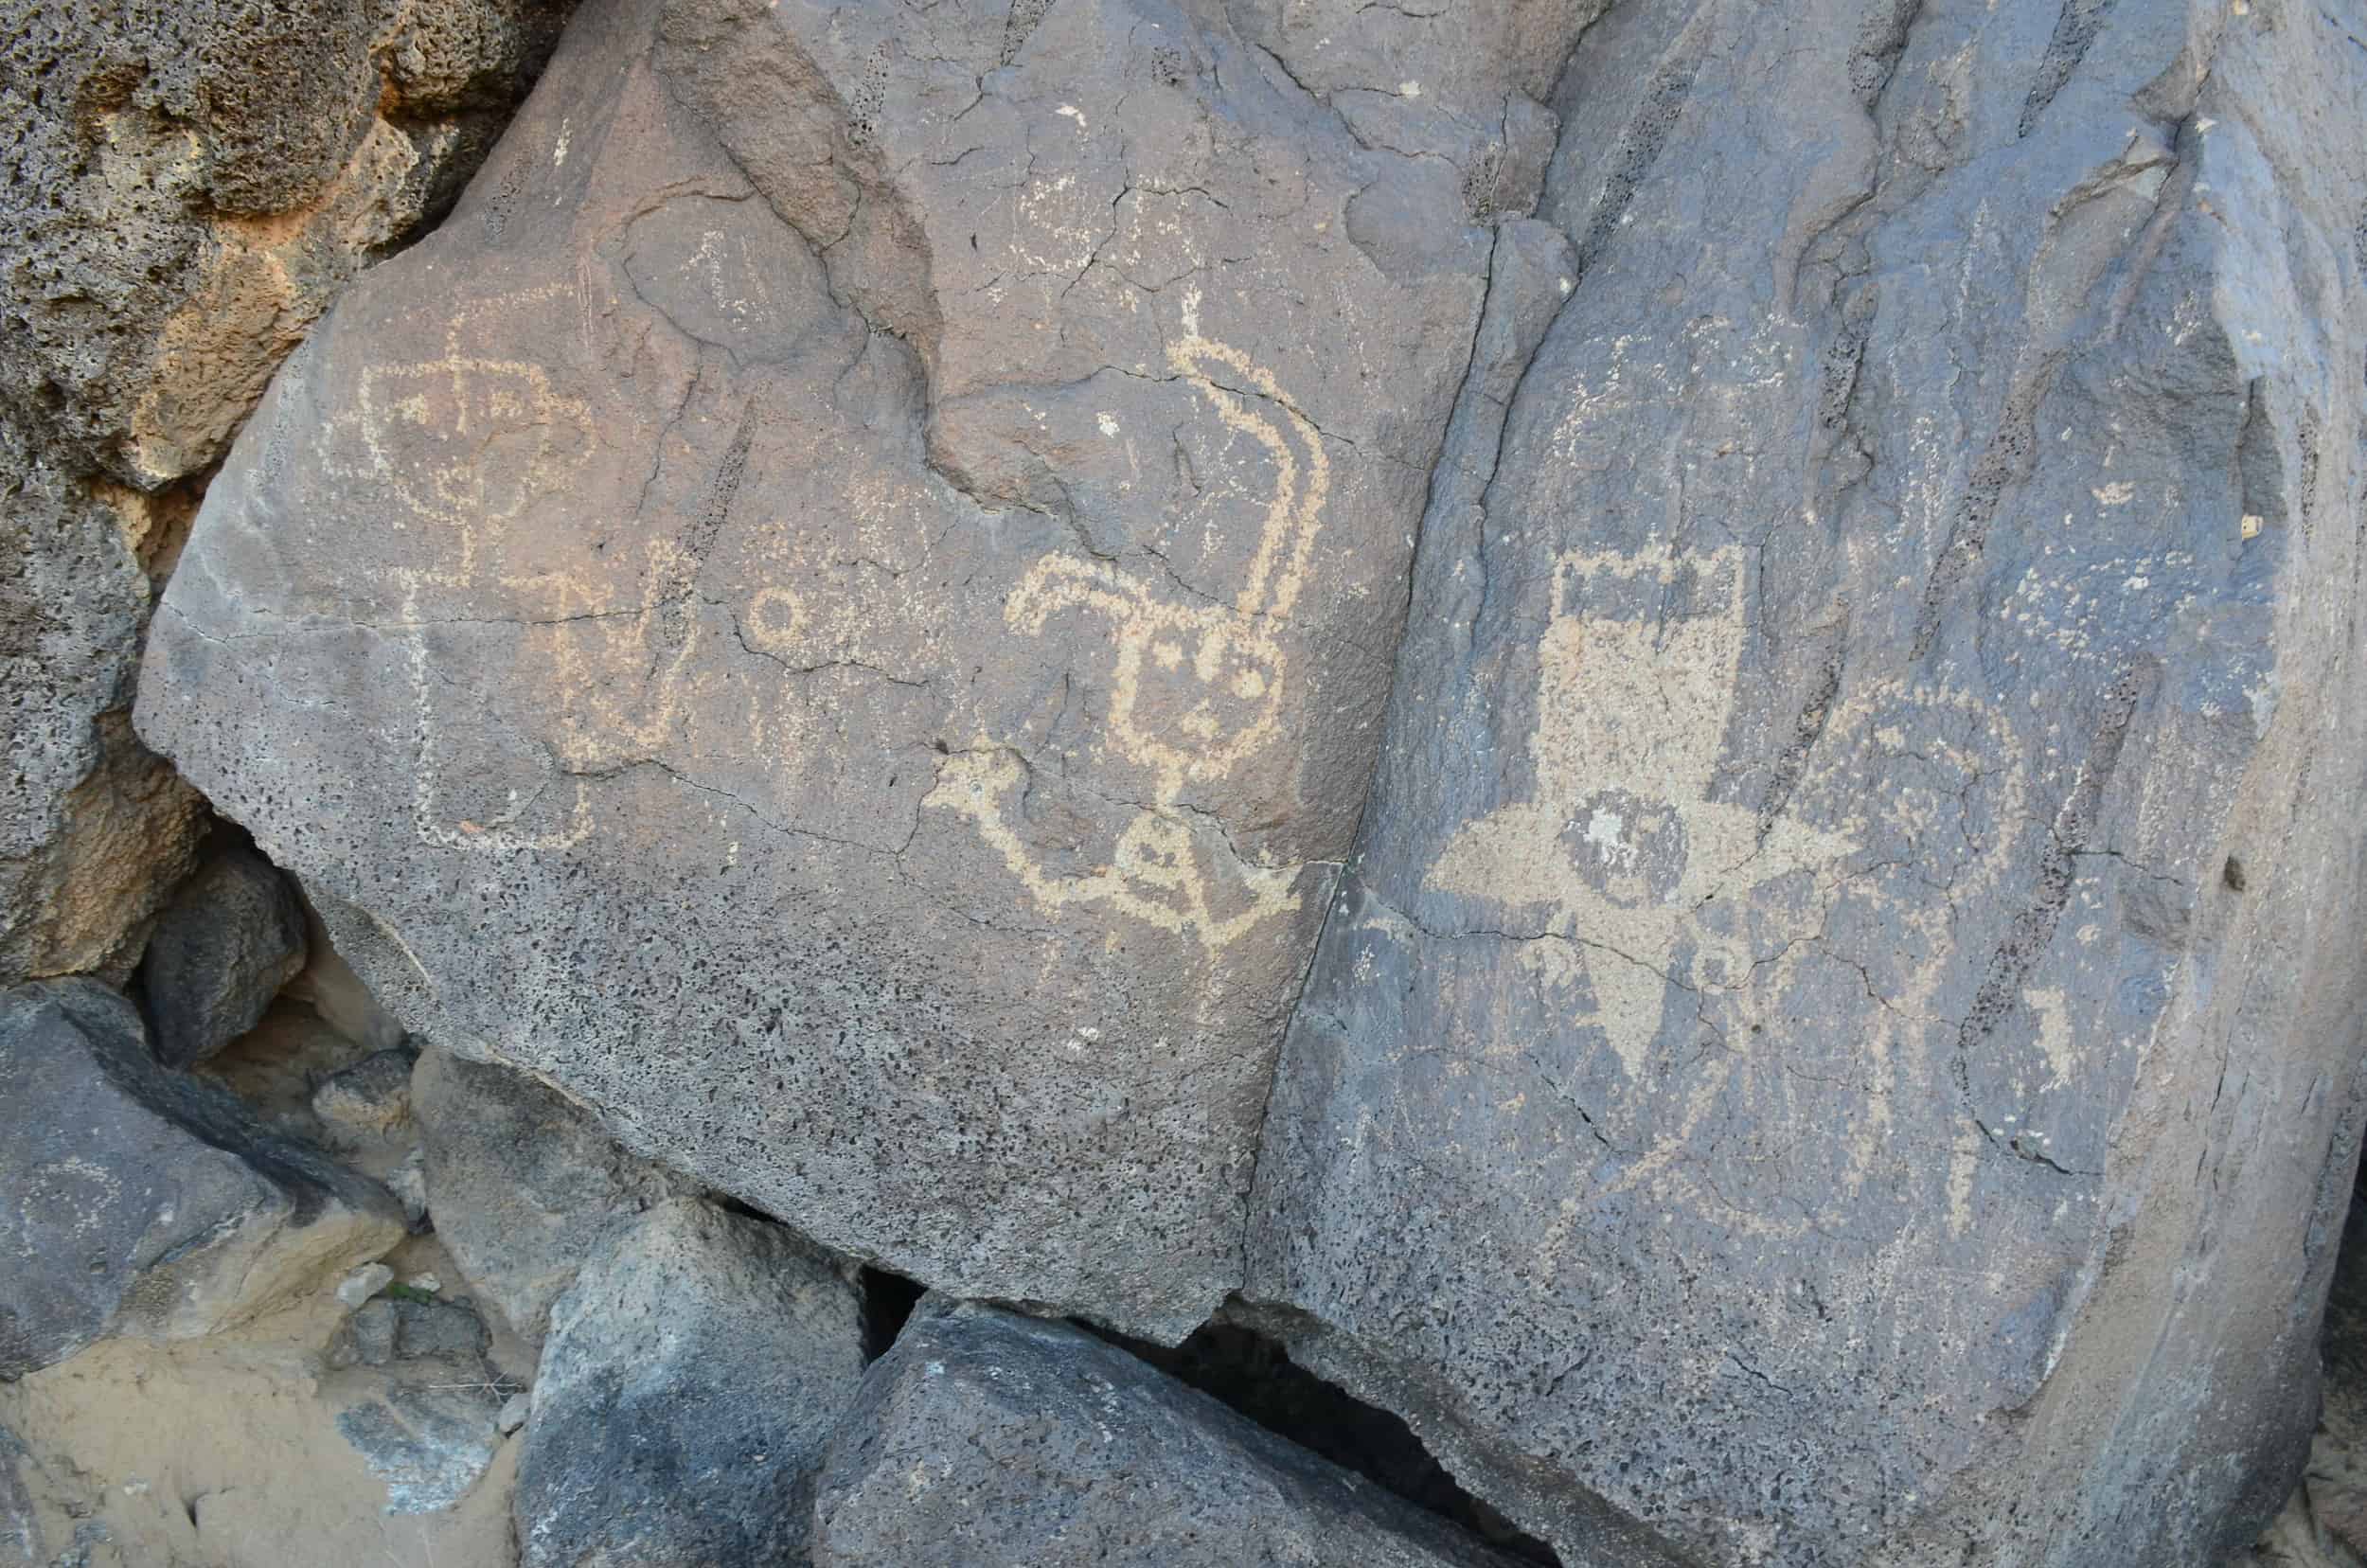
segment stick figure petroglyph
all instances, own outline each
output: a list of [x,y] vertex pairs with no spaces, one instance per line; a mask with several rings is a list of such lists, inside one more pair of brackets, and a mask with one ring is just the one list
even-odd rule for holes
[[[1330,484],[1329,461],[1318,433],[1272,376],[1239,350],[1200,334],[1196,296],[1185,297],[1183,334],[1167,347],[1168,364],[1205,401],[1223,425],[1262,447],[1273,470],[1273,490],[1243,586],[1231,604],[1181,601],[1108,561],[1055,553],[1037,561],[1006,604],[1006,625],[1038,637],[1058,611],[1083,610],[1109,622],[1113,654],[1109,736],[1122,757],[1152,773],[1155,792],[1117,837],[1111,863],[1082,876],[1055,876],[1038,863],[1010,821],[1006,801],[1026,776],[1025,764],[1009,749],[988,745],[948,759],[931,801],[969,815],[1035,899],[1049,905],[1099,901],[1169,931],[1190,931],[1213,953],[1272,916],[1297,908],[1296,867],[1256,866],[1217,850],[1182,799],[1186,785],[1227,777],[1275,738],[1290,680],[1290,653],[1279,635],[1305,583]],[[1279,421],[1211,374],[1227,371],[1279,413]]]
[[327,422],[323,472],[379,491],[395,505],[389,526],[398,532],[425,525],[450,535],[452,553],[444,566],[400,568],[389,575],[403,589],[399,624],[406,633],[402,660],[412,686],[417,716],[414,827],[422,843],[491,854],[564,849],[581,842],[591,831],[589,798],[579,779],[561,827],[529,832],[517,825],[541,796],[517,797],[484,821],[454,820],[441,808],[445,775],[421,606],[423,589],[484,587],[489,576],[481,558],[488,530],[515,521],[537,497],[565,489],[589,456],[594,429],[587,405],[555,390],[546,368],[526,361],[492,358],[464,347],[477,317],[525,308],[573,292],[556,284],[472,302],[453,313],[441,357],[431,362],[366,365],[359,375],[354,407]]
[[[1681,1177],[1676,1166],[1720,1100],[1778,1041],[1757,1043],[1842,898],[1884,899],[1860,869],[1878,838],[1888,854],[1908,853],[1960,903],[2002,875],[2008,844],[1994,825],[2017,820],[2023,786],[2023,751],[2002,717],[1977,697],[1879,681],[1834,705],[1789,809],[1773,815],[1714,795],[1745,647],[1746,552],[1732,547],[1688,555],[1566,554],[1556,562],[1552,617],[1540,640],[1535,723],[1529,740],[1535,793],[1468,824],[1440,852],[1426,880],[1430,888],[1539,919],[1518,955],[1559,1005],[1586,1007],[1576,1021],[1601,1029],[1648,1136],[1605,1194]],[[1882,901],[1879,918],[1913,957],[1862,1039],[1869,1070],[1842,1186],[1853,1191],[1872,1168],[1891,1122],[1890,1082],[1898,1050],[1923,1052],[1938,1021],[1924,1012],[1948,952],[1946,899]],[[1693,1007],[1722,1043],[1672,1075],[1655,1053],[1670,1006]],[[1966,829],[1967,780],[1986,791],[1988,833]],[[1672,1081],[1682,1086],[1674,1108],[1653,1110],[1656,1095]]]

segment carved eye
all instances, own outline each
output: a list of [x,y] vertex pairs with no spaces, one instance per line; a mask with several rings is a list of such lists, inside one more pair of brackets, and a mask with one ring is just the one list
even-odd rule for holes
[[1179,644],[1170,640],[1162,640],[1153,644],[1150,650],[1153,659],[1163,669],[1173,670],[1182,663],[1184,650]]
[[1237,676],[1233,684],[1234,693],[1242,700],[1255,700],[1263,694],[1266,688],[1265,677],[1259,670],[1253,668],[1244,668]]

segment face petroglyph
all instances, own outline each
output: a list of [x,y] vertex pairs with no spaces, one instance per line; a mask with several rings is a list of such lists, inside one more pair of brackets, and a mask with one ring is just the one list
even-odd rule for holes
[[[436,528],[450,538],[446,566],[403,568],[389,574],[403,593],[397,630],[418,716],[414,827],[421,844],[493,854],[554,852],[577,847],[593,832],[591,799],[582,776],[659,754],[682,715],[701,653],[702,628],[693,599],[700,561],[679,539],[646,539],[621,603],[614,581],[584,571],[506,571],[500,543],[533,503],[568,494],[592,455],[593,417],[583,401],[557,393],[547,366],[462,351],[476,320],[575,303],[575,290],[552,285],[472,301],[453,312],[442,357],[431,362],[367,366],[360,374],[353,409],[328,422],[324,469],[372,489],[397,504],[395,526]],[[462,817],[447,806],[447,775],[456,763],[444,756],[423,600],[432,590],[498,590],[518,603],[520,622],[543,628],[558,691],[552,776],[539,791],[510,790],[501,810]],[[807,619],[801,596],[784,585],[768,583],[751,593],[746,613],[756,635],[769,642],[794,636]],[[564,796],[544,802],[562,773],[577,775]]]
[[[1714,796],[1746,645],[1746,553],[1734,546],[1693,555],[1567,554],[1557,561],[1552,618],[1540,640],[1531,797],[1501,806],[1457,832],[1430,868],[1429,887],[1504,913],[1524,938],[1521,962],[1557,1011],[1601,1030],[1643,1135],[1603,1194],[1691,1183],[1680,1159],[1730,1097],[1763,1093],[1784,1071],[1785,999],[1806,963],[1831,954],[1819,934],[1869,910],[1903,935],[1906,960],[1880,1027],[1864,1039],[1863,1102],[1834,1203],[1857,1191],[1883,1158],[1899,1053],[1934,1050],[1945,1022],[1927,1009],[1947,943],[1948,900],[1905,901],[1885,893],[1872,869],[1895,858],[1961,896],[2001,874],[2023,786],[2021,751],[1999,715],[1975,697],[1879,681],[1836,703],[1791,798],[1775,813]],[[1745,1230],[1792,1235],[1811,1219],[1734,1215]]]
[[588,456],[594,437],[590,409],[582,401],[558,393],[545,367],[527,361],[493,358],[470,350],[487,321],[574,294],[559,284],[480,299],[454,312],[446,330],[443,355],[434,361],[364,366],[352,408],[329,421],[326,467],[340,477],[379,489],[413,519],[456,529],[459,551],[452,575],[463,581],[473,572],[482,530],[513,521],[535,497],[564,488]]
[[[1318,433],[1271,374],[1237,349],[1200,334],[1196,296],[1186,295],[1182,335],[1167,347],[1168,364],[1207,402],[1221,423],[1262,448],[1273,466],[1273,490],[1245,583],[1231,605],[1180,601],[1107,561],[1057,553],[1036,562],[1008,600],[1005,618],[1012,630],[1039,637],[1059,611],[1083,611],[1106,619],[1112,629],[1110,738],[1122,757],[1153,773],[1156,793],[1121,831],[1111,863],[1081,877],[1054,877],[1032,856],[1008,816],[1010,797],[1027,772],[1016,755],[990,743],[948,760],[930,802],[969,815],[1035,898],[1049,905],[1099,901],[1168,931],[1189,931],[1213,953],[1268,918],[1298,908],[1294,867],[1243,864],[1207,843],[1182,799],[1187,785],[1227,777],[1275,738],[1291,676],[1290,655],[1275,632],[1288,619],[1306,579],[1330,484],[1330,468]],[[1279,413],[1279,420],[1214,378],[1228,372]]]

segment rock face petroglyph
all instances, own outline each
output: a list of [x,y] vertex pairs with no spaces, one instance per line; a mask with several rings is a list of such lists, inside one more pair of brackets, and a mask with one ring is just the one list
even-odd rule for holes
[[[1553,615],[1538,645],[1537,723],[1527,741],[1536,796],[1499,807],[1458,831],[1432,865],[1426,884],[1481,907],[1500,907],[1521,930],[1520,962],[1566,1020],[1600,1029],[1630,1093],[1648,1093],[1668,1068],[1653,1059],[1672,1008],[1720,1042],[1682,1075],[1691,1079],[1678,1103],[1629,1118],[1646,1145],[1605,1191],[1684,1177],[1675,1161],[1743,1076],[1780,1076],[1765,1040],[1816,945],[1798,936],[1828,926],[1876,842],[1913,844],[1920,873],[1959,898],[1981,898],[1995,888],[2023,807],[2025,760],[2012,728],[1977,698],[1885,681],[1837,701],[1783,811],[1717,799],[1719,757],[1735,713],[1745,647],[1750,556],[1732,547],[1692,557],[1566,554],[1555,561]],[[1852,1198],[1885,1154],[1894,1092],[1918,1076],[1939,1018],[1929,1010],[1938,960],[1946,954],[1946,903],[1888,898],[1869,907],[1925,955],[1861,1037],[1864,1102],[1840,1132],[1851,1154],[1832,1199]],[[1766,1235],[1802,1235],[1820,1209],[1779,1218],[1733,1211],[1737,1223]],[[1782,905],[1789,935],[1749,913],[1754,900]],[[1966,793],[1982,795],[1978,819],[1967,812]]]
[[[1112,864],[1077,879],[1047,876],[1006,819],[1007,798],[1024,780],[1017,758],[990,748],[950,763],[940,775],[945,806],[970,816],[1035,899],[1049,905],[1095,902],[1169,931],[1188,931],[1210,950],[1220,950],[1267,919],[1299,908],[1299,867],[1248,864],[1210,852],[1182,805],[1186,783],[1226,778],[1255,751],[1275,741],[1291,679],[1290,649],[1278,634],[1305,585],[1330,486],[1329,460],[1317,432],[1269,373],[1239,350],[1199,335],[1197,294],[1185,294],[1184,334],[1168,347],[1166,358],[1228,428],[1256,443],[1270,457],[1274,483],[1244,585],[1231,605],[1187,602],[1108,562],[1063,553],[1046,556],[1029,569],[1005,605],[1011,629],[1039,638],[1059,611],[1079,610],[1108,622],[1113,663],[1109,739],[1129,760],[1152,772],[1157,791],[1119,833]],[[1243,386],[1237,394],[1211,378],[1229,371]],[[1147,682],[1168,699],[1146,696]]]
[[[1245,1297],[1272,1305],[1296,1357],[1403,1413],[1463,1481],[1567,1553],[1596,1550],[1607,1519],[1645,1520],[1700,1562],[2214,1562],[2281,1500],[2229,1455],[2300,1450],[2313,1352],[2299,1321],[2235,1303],[2310,1292],[2331,1255],[2326,1233],[2250,1231],[2288,1170],[2295,1214],[2346,1183],[2358,1082],[2352,1045],[2318,1052],[2316,954],[2357,917],[2349,869],[2316,883],[2333,915],[2258,900],[2249,868],[2333,820],[2293,769],[2358,768],[2358,726],[2319,685],[2357,657],[2343,599],[2358,569],[2356,450],[2357,276],[2350,196],[2326,204],[2297,182],[2309,138],[2234,104],[2286,75],[2348,101],[2356,65],[2310,62],[2333,32],[2211,23],[2209,45],[2163,12],[2003,6],[1886,20],[1814,7],[1770,32],[1712,8],[1615,8],[1581,42],[1555,104],[1568,113],[1539,210],[1573,245],[1550,326],[1503,319],[1510,372],[1466,402],[1437,470],[1375,791],[1283,1052],[1256,1176]],[[1735,147],[1799,136],[1816,158],[1733,161]],[[2156,1500],[2143,1521],[2096,1502],[2097,1488]]]
[[[563,493],[581,469],[595,437],[588,404],[555,391],[548,368],[525,360],[488,358],[466,349],[486,319],[543,312],[573,291],[550,284],[467,304],[452,312],[440,359],[365,367],[358,381],[353,409],[328,421],[320,442],[323,472],[348,484],[369,487],[392,503],[391,529],[435,531],[450,563],[431,569],[399,568],[388,575],[402,589],[396,630],[408,629],[404,659],[417,715],[413,823],[421,844],[488,853],[561,850],[581,843],[591,832],[589,797],[578,782],[561,825],[535,831],[516,825],[536,801],[511,793],[503,809],[483,820],[451,819],[441,807],[445,769],[423,619],[426,591],[436,588],[469,588],[498,573],[499,538],[537,497]],[[665,583],[653,569],[642,619],[683,586]],[[549,583],[564,597],[572,582]],[[544,586],[505,579],[513,587]]]

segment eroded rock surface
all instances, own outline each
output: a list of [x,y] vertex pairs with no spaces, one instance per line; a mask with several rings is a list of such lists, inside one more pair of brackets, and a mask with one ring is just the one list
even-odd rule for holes
[[376,1398],[359,1401],[337,1413],[336,1428],[387,1489],[387,1511],[398,1515],[447,1511],[471,1492],[491,1464],[503,1436],[495,1420],[504,1399],[487,1382],[428,1382],[415,1377],[394,1381]]
[[697,1185],[617,1149],[588,1113],[543,1085],[504,1067],[471,1063],[433,1050],[421,1053],[411,1072],[411,1102],[424,1135],[426,1201],[441,1240],[514,1332],[530,1345],[541,1345],[553,1301],[571,1284],[580,1264],[643,1211],[670,1198],[696,1196]]
[[1539,213],[1574,242],[1575,282],[1494,428],[1475,419],[1440,472],[1477,472],[1431,510],[1359,872],[1333,912],[1286,1048],[1258,1173],[1248,1294],[1290,1307],[1295,1350],[1415,1424],[1466,1485],[1566,1551],[1607,1508],[1651,1522],[1702,1562],[2221,1563],[2282,1502],[2313,1411],[2313,1321],[2358,1138],[2359,730],[2355,681],[2363,358],[2357,141],[2329,146],[2315,126],[2357,122],[2367,60],[2325,9],[1976,4],[1617,7],[1585,36],[1554,101],[1565,125]]
[[1374,28],[1359,86],[1311,98],[1288,63],[1318,41],[1140,0],[1028,9],[614,0],[579,16],[538,94],[445,227],[360,283],[287,369],[210,495],[158,628],[141,710],[142,729],[314,893],[348,957],[423,1036],[542,1073],[599,1112],[618,1135],[846,1249],[957,1292],[1058,1303],[1169,1339],[1201,1322],[1239,1277],[1240,1218],[1274,1048],[1363,798],[1423,497],[1476,328],[1494,242],[1481,221],[1534,194],[1552,119],[1531,98],[1591,7],[1531,7],[1518,34],[1431,21]]
[[811,1560],[820,1568],[898,1568],[917,1563],[1027,1563],[1039,1568],[1224,1568],[1259,1562],[1331,1568],[1513,1568],[1514,1562],[1341,1469],[1266,1433],[1224,1406],[1077,1328],[972,1305],[928,1301],[871,1373],[831,1444],[815,1505]]
[[[304,880],[355,966],[424,1038],[553,1082],[627,1146],[948,1292],[1031,1303],[1173,1341],[1236,1291],[1306,1362],[1409,1421],[1469,1490],[1577,1563],[2216,1565],[2282,1502],[2309,1434],[2316,1314],[2360,1130],[2358,638],[2364,56],[2326,8],[1980,0],[1397,7],[598,0],[452,221],[360,283],[282,372],[196,519],[142,683],[140,730]],[[556,1435],[524,1533],[554,1560],[603,1530],[660,1557],[691,1523],[640,1480],[604,1515]],[[782,1515],[720,1503],[721,1552],[791,1550]],[[863,1505],[844,1551],[917,1550],[882,1503]],[[574,1255],[513,1298],[526,1331]],[[1059,1488],[1009,1527],[1064,1529]],[[136,535],[168,541],[179,513],[148,499]]]
[[542,0],[307,0],[284,6],[67,6],[9,0],[0,6],[0,120],[12,130],[0,164],[0,737],[12,766],[0,773],[0,985],[33,975],[130,968],[142,926],[193,863],[202,803],[131,735],[127,713],[152,589],[177,553],[203,483],[279,362],[353,274],[438,212],[479,160],[548,45],[565,7]]
[[213,1055],[258,1024],[276,996],[306,965],[306,920],[296,894],[282,873],[250,851],[233,848],[216,854],[177,892],[150,936],[138,974],[157,1057],[168,1066],[184,1069]]
[[782,1228],[685,1198],[656,1206],[589,1262],[553,1310],[523,1440],[515,1505],[522,1568],[570,1568],[591,1561],[615,1568],[663,1568],[685,1563],[743,1568],[803,1561],[814,1474],[829,1427],[850,1401],[863,1370],[862,1294],[832,1265]]
[[385,1192],[311,1149],[268,1132],[225,1091],[159,1067],[151,1057],[137,1012],[125,999],[90,981],[28,984],[0,995],[0,1378],[15,1378],[59,1361],[105,1334],[185,1339],[233,1326],[267,1308],[329,1285],[353,1265],[383,1254],[403,1238],[402,1214]]

